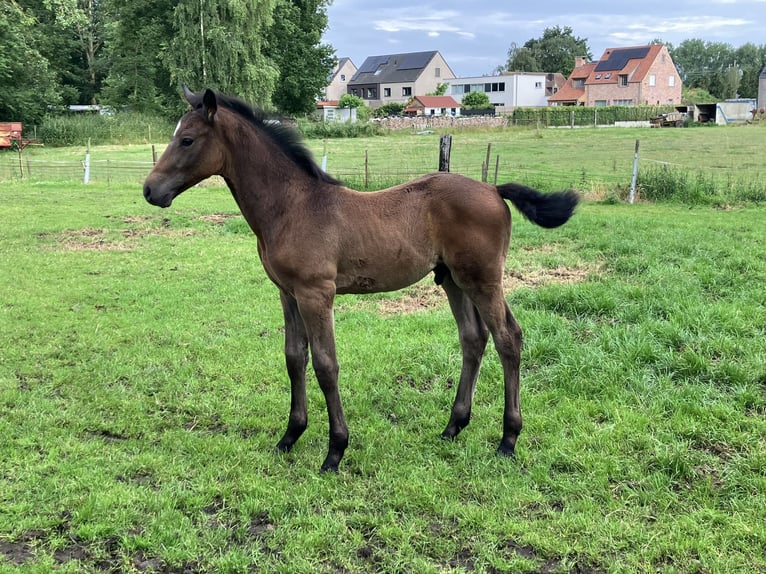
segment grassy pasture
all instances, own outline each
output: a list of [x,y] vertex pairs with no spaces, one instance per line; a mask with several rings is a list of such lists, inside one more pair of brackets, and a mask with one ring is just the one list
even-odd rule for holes
[[277,292],[263,274],[252,237],[227,191],[213,186],[191,189],[164,212],[145,204],[138,186],[6,182],[2,191],[0,344],[0,572],[531,572],[766,572],[766,226],[762,210],[586,203],[563,229],[542,231],[515,215],[514,236],[507,261],[508,299],[525,332],[521,396],[525,421],[515,461],[494,456],[502,425],[501,368],[490,347],[480,377],[472,423],[454,443],[437,439],[448,417],[461,362],[456,331],[446,303],[428,279],[400,293],[338,298],[336,317],[342,391],[352,439],[338,477],[316,473],[326,449],[327,424],[322,395],[312,377],[309,381],[310,428],[290,455],[271,452],[286,423],[290,395],[282,355],[282,321]]

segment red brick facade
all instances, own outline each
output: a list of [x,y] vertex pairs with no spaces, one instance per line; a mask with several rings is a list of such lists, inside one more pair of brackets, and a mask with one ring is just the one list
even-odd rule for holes
[[608,49],[598,62],[587,63],[578,59],[577,65],[564,88],[560,92],[549,99],[549,105],[583,105],[587,106],[681,104],[682,83],[671,57],[666,47],[662,45],[638,46],[637,47]]

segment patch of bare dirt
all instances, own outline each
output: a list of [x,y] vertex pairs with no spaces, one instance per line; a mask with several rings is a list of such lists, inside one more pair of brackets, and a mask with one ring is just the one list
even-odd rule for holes
[[573,267],[559,266],[555,268],[545,268],[533,269],[523,272],[516,270],[507,270],[505,274],[505,283],[507,292],[519,287],[537,287],[543,285],[555,283],[558,284],[564,284],[584,282],[594,271],[593,269],[584,267]]
[[106,229],[86,228],[74,230],[65,230],[55,236],[58,248],[68,251],[130,251],[136,248],[136,240],[151,236],[174,237],[187,237],[199,232],[193,229],[174,229],[166,225],[161,227],[134,227],[117,231]]
[[210,223],[218,225],[222,225],[228,221],[241,215],[238,213],[215,213],[213,214],[205,215],[199,217],[199,220]]
[[[377,303],[377,312],[382,316],[388,316],[433,310],[448,305],[446,296],[441,288],[433,283],[433,279],[429,276],[418,283],[401,291],[398,296],[381,300]],[[583,282],[599,269],[587,266],[577,267],[559,266],[555,268],[535,268],[524,271],[511,269],[506,271],[504,279],[506,293],[510,293],[516,289],[523,287],[534,288],[551,284],[566,284]]]

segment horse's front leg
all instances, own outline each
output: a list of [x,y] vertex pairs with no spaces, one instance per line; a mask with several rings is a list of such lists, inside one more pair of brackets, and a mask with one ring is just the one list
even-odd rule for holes
[[325,397],[329,420],[329,443],[327,455],[321,467],[322,472],[336,472],[348,444],[348,432],[338,387],[338,376],[339,368],[336,355],[334,331],[333,303],[335,292],[335,285],[331,281],[323,285],[315,285],[301,293],[295,293],[299,309],[305,325],[311,351],[312,365],[321,389]]
[[286,432],[275,448],[280,452],[289,452],[306,429],[308,420],[307,414],[306,381],[305,377],[308,360],[308,340],[303,320],[299,312],[296,300],[290,295],[280,290],[281,301],[283,309],[285,325],[285,357],[287,370],[291,386],[291,400],[290,413]]

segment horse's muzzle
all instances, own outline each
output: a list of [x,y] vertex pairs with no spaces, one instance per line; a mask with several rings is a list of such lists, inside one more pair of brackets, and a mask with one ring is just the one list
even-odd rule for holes
[[171,194],[167,194],[158,198],[152,191],[152,187],[147,183],[145,183],[143,189],[143,195],[147,202],[153,205],[163,208],[169,207],[171,205],[173,196]]

